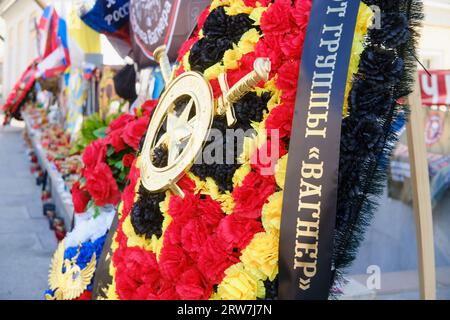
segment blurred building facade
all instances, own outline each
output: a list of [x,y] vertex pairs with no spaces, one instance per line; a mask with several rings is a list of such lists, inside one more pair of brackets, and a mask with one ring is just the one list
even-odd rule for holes
[[[37,4],[35,0],[0,0],[0,35],[5,39],[0,46],[0,63],[3,62],[3,69],[0,65],[0,78],[4,78],[0,85],[0,94],[4,97],[6,97],[23,72],[31,62],[37,55],[37,47],[36,30],[35,26],[42,14],[42,8]],[[104,58],[103,63],[109,65],[120,65],[124,63],[117,53],[103,35],[101,41],[102,51]],[[67,20],[72,4],[75,0],[41,0],[46,5],[53,4],[59,15]],[[4,48],[2,55],[2,45]]]
[[450,36],[450,0],[424,0],[425,8],[425,17],[424,26],[420,43],[420,57],[427,68],[434,69],[450,69],[450,46],[449,42]]

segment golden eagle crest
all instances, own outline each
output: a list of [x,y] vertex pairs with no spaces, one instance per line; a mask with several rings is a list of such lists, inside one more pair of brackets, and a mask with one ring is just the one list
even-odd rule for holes
[[[90,284],[96,268],[96,254],[94,253],[90,261],[82,271],[76,263],[76,261],[80,253],[80,247],[79,245],[77,253],[71,260],[65,259],[64,261],[64,241],[61,241],[53,257],[49,274],[48,282],[50,289],[54,291],[54,297],[47,293],[45,297],[48,300],[70,300],[78,298],[87,288],[89,284]],[[63,266],[65,270],[63,273]]]

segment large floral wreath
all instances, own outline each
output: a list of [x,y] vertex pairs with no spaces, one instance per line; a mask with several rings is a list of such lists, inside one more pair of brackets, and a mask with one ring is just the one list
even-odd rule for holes
[[[177,75],[190,70],[201,72],[210,83],[217,99],[221,94],[218,75],[224,71],[231,86],[252,70],[256,57],[268,57],[272,65],[270,79],[245,96],[235,104],[237,128],[254,129],[257,134],[245,140],[234,164],[195,164],[178,183],[185,194],[184,199],[169,192],[151,194],[140,184],[139,155],[131,166],[129,183],[125,189],[119,208],[119,223],[113,238],[110,271],[113,281],[108,289],[108,299],[272,299],[277,297],[278,247],[285,171],[302,49],[312,0],[221,0],[215,0],[199,19],[198,32],[186,42],[180,52]],[[404,53],[414,47],[410,20],[418,18],[407,15],[407,1],[365,0],[366,5],[377,4],[382,9],[383,29],[367,31],[372,12],[365,4],[361,3],[351,59],[342,133],[338,209],[334,264],[339,272],[354,258],[354,252],[362,234],[365,221],[371,211],[369,197],[377,192],[378,181],[382,178],[380,168],[395,134],[390,124],[401,113],[402,107],[395,101],[409,92]],[[215,116],[212,127],[224,132],[227,127],[225,117]],[[165,163],[167,155],[163,151],[156,153],[155,161]],[[275,167],[260,156],[277,157]],[[271,139],[277,139],[278,150],[271,150]],[[278,130],[279,135],[271,135],[272,129]]]

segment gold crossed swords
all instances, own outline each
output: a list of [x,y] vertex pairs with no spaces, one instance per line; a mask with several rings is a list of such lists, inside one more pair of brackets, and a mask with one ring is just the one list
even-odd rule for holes
[[[260,81],[268,81],[270,70],[271,72],[271,61],[267,58],[257,58],[254,63],[253,70],[241,79],[231,88],[229,88],[225,73],[221,73],[218,78],[220,86],[223,95],[218,99],[218,114],[222,115],[226,114],[227,123],[230,128],[237,122],[235,115],[233,105],[244,96],[244,95],[253,90]],[[165,46],[161,46],[155,50],[155,54],[154,54],[156,62],[160,64],[161,72],[167,86],[174,78],[175,74],[170,65]]]

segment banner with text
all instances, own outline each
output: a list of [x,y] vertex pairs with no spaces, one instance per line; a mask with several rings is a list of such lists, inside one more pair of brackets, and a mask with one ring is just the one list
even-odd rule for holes
[[306,45],[303,52],[293,124],[293,129],[290,144],[283,203],[280,242],[280,249],[279,299],[327,299],[331,285],[332,257],[336,210],[340,140],[344,97],[351,51],[360,1],[340,0],[315,0],[313,4],[305,40]]
[[433,70],[428,72],[432,75],[430,75],[424,71],[420,71],[419,74],[421,89],[422,101],[423,105],[450,105],[450,70]]
[[210,4],[210,0],[194,0],[190,1],[172,0],[130,0],[130,22],[132,31],[131,36],[133,51],[133,58],[138,64],[140,68],[144,68],[154,64],[154,53],[155,49],[162,45],[166,45],[169,57],[173,62],[177,57],[178,51],[183,43],[187,40],[195,26],[197,20],[204,9]]

